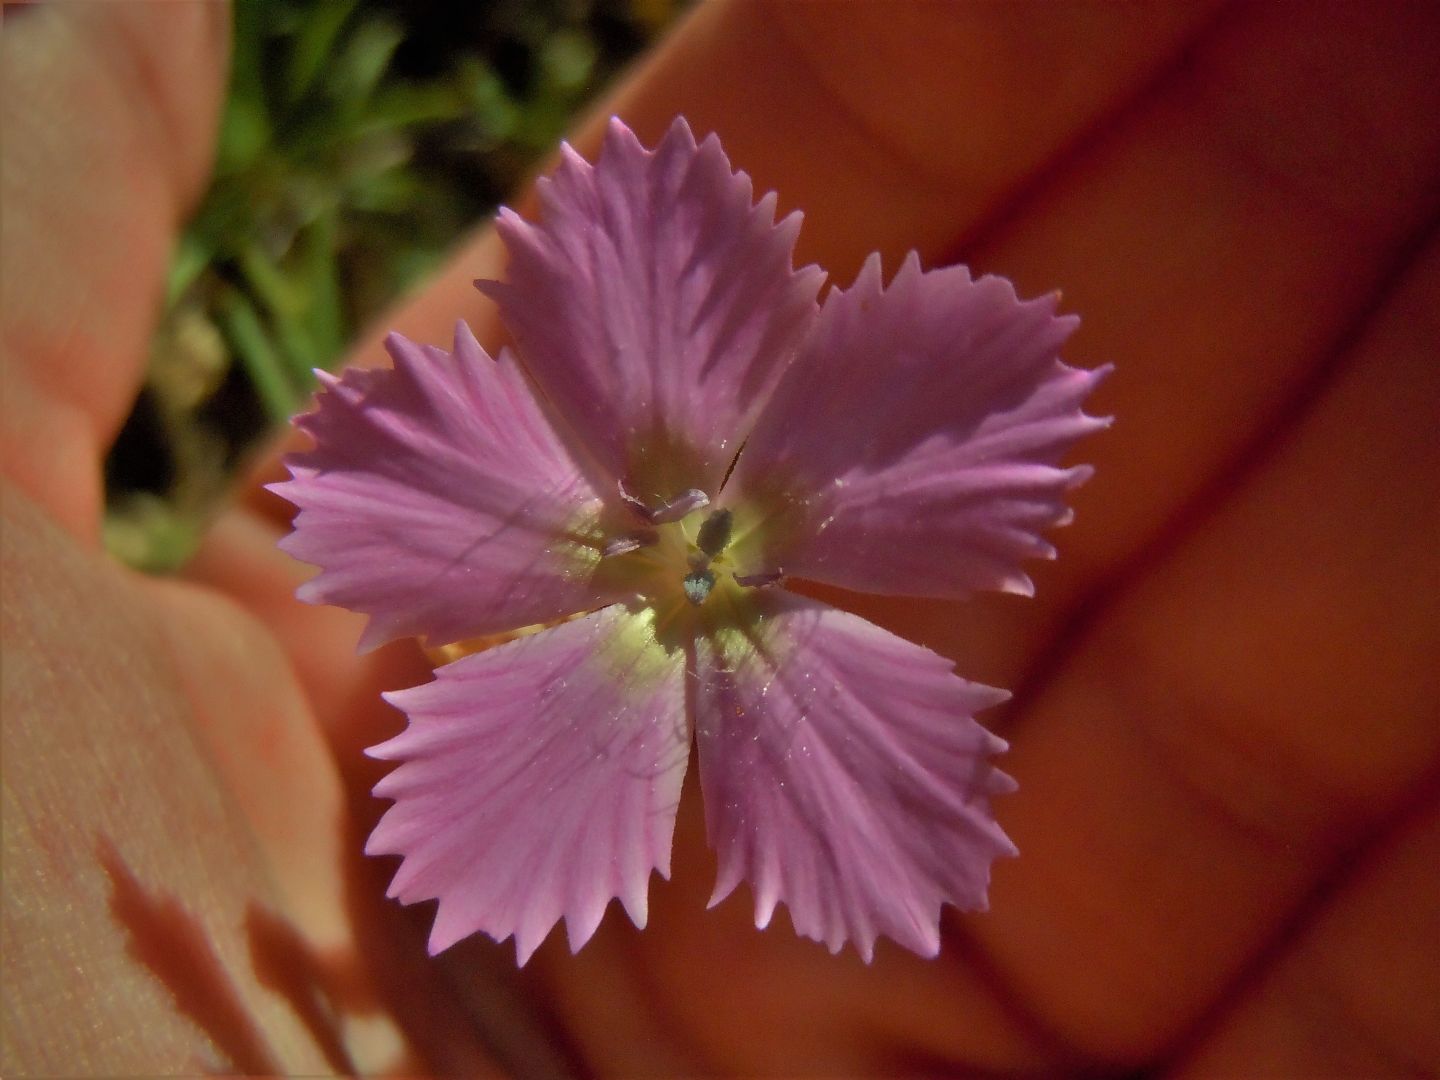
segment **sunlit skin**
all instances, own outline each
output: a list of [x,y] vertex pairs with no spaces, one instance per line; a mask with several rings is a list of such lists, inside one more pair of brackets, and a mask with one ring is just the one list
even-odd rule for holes
[[[139,384],[174,230],[205,184],[227,48],[220,5],[47,5],[7,18],[0,44],[5,216],[1,459],[5,471],[4,1058],[6,1074],[195,1071],[510,1073],[518,1063],[626,1075],[1135,1071],[1172,1075],[1366,1075],[1427,1072],[1440,1057],[1437,767],[1435,565],[1440,264],[1433,244],[1440,138],[1434,5],[1230,6],[1170,3],[1145,12],[1102,5],[853,5],[841,20],[819,5],[707,5],[606,104],[651,142],[677,113],[723,135],[733,162],[807,211],[801,254],[847,282],[868,250],[967,262],[1013,276],[1028,296],[1059,287],[1085,319],[1068,359],[1118,369],[1093,406],[1122,419],[1086,453],[1098,469],[1032,601],[856,602],[864,615],[956,658],[966,676],[1019,690],[1001,725],[1020,790],[998,812],[1023,853],[996,871],[990,913],[953,919],[936,962],[882,949],[870,969],[787,932],[755,932],[744,898],[703,910],[712,879],[695,800],[682,806],[673,883],[657,886],[643,934],[613,916],[577,959],[553,939],[518,976],[510,952],[474,939],[434,962],[423,952],[428,915],[383,900],[393,861],[361,859],[363,836],[383,807],[365,794],[384,769],[360,752],[403,724],[377,692],[424,681],[431,665],[407,643],[355,658],[361,618],[294,602],[300,571],[274,549],[286,508],[257,489],[242,494],[182,580],[140,580],[99,553],[100,461]],[[504,276],[498,244],[482,231],[431,285],[382,323],[420,341],[445,342],[458,315],[493,328],[470,279]],[[378,363],[378,336],[353,356]]]

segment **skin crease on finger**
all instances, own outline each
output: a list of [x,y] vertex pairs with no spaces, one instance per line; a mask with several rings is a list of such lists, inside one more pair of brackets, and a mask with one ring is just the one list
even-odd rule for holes
[[1236,1007],[1175,1071],[1187,1080],[1220,1076],[1421,1076],[1432,1074],[1440,1053],[1440,969],[1434,962],[1434,948],[1417,947],[1415,927],[1440,927],[1440,890],[1434,889],[1435,867],[1440,864],[1440,802],[1433,800],[1390,841],[1378,846],[1354,877],[1270,970],[1264,973]]

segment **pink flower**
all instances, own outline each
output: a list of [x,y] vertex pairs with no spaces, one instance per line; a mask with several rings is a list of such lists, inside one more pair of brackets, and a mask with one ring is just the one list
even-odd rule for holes
[[852,615],[783,589],[786,577],[890,594],[957,598],[980,588],[1030,593],[1021,560],[1055,554],[1040,533],[1069,519],[1063,498],[1089,471],[1057,464],[1074,439],[1105,424],[1079,409],[1103,373],[1069,369],[1056,355],[1077,320],[1055,315],[1055,296],[1021,303],[1007,281],[953,267],[925,273],[912,254],[886,288],[873,255],[853,285],[815,302],[824,274],[790,265],[800,215],[774,222],[774,195],[753,203],[750,179],[732,170],[715,137],[698,144],[680,119],[652,153],[617,119],[593,168],[569,149],[541,192],[539,224],[502,210],[497,226],[510,251],[509,281],[477,283],[496,302],[519,352],[489,359],[462,322],[451,352],[390,336],[395,367],[327,378],[314,411],[300,421],[316,448],[293,457],[281,492],[300,509],[284,549],[321,569],[299,596],[368,614],[362,649],[410,635],[438,644],[554,623],[439,668],[433,682],[386,696],[410,717],[406,731],[369,752],[400,763],[374,790],[393,802],[367,843],[368,853],[404,856],[389,892],[406,903],[438,897],[431,953],[477,931],[515,940],[521,964],[563,917],[572,950],[589,940],[613,897],[644,927],[651,869],[667,877],[676,807],[694,738],[709,839],[720,863],[712,905],[748,880],[762,928],[782,901],[798,933],[869,957],[880,934],[926,956],[938,952],[940,908],[984,909],[991,861],[1015,850],[993,818],[989,798],[1015,785],[988,760],[1006,746],[972,718],[1008,695],[956,677],[949,661]]

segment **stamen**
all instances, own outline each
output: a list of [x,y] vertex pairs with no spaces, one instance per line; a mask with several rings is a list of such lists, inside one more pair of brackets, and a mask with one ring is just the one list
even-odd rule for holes
[[730,541],[733,521],[733,515],[729,509],[721,509],[711,513],[702,524],[698,532],[697,545],[701,551],[711,558],[715,558],[723,551]]
[[693,605],[698,606],[704,603],[714,586],[716,579],[714,574],[709,569],[694,571],[683,578],[682,587],[688,601]]
[[708,494],[698,489],[689,489],[651,512],[654,524],[663,524],[681,520],[692,512],[709,505]]
[[619,480],[617,484],[619,494],[622,499],[640,514],[648,520],[653,520],[650,510],[643,501],[631,494],[627,488],[624,480]]
[[601,552],[601,558],[607,558],[624,554],[645,547],[652,546],[658,542],[659,536],[657,532],[647,529],[621,535],[614,537],[607,541]]
[[743,587],[765,587],[776,584],[782,580],[784,575],[782,570],[778,570],[747,575],[733,575],[737,584]]
[[709,496],[699,489],[688,489],[670,500],[662,500],[656,505],[650,505],[630,494],[622,479],[618,484],[620,497],[647,521],[657,525],[679,521],[690,513],[709,505]]

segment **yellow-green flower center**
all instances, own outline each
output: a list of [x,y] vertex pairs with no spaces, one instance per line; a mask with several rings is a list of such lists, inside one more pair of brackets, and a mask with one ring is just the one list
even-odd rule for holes
[[706,507],[691,512],[678,521],[654,526],[644,532],[641,545],[614,558],[616,571],[634,580],[637,589],[658,612],[670,613],[681,604],[699,608],[741,587],[734,581],[735,569],[726,550],[731,537],[732,515],[728,510],[716,510]]

